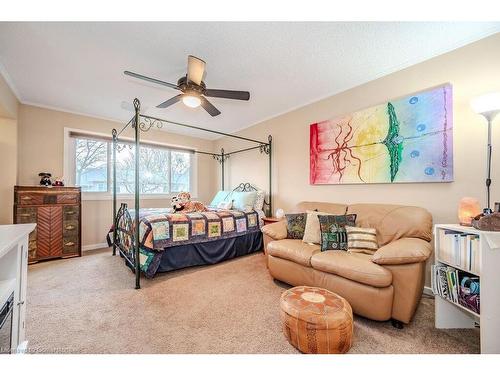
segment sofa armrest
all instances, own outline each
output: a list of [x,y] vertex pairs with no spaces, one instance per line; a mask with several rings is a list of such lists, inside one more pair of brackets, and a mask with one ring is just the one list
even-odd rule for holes
[[285,239],[287,236],[287,232],[286,221],[282,220],[274,223],[263,226],[261,229],[264,234],[268,236],[274,240],[278,240]]
[[390,265],[407,264],[425,262],[429,257],[432,251],[431,244],[424,240],[417,238],[401,238],[386,245],[378,249],[372,257],[372,261],[380,265]]

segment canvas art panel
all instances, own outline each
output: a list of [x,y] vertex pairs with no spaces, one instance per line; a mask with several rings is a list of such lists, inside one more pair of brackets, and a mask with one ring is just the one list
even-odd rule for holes
[[341,117],[310,125],[310,184],[391,183],[430,182],[453,182],[453,143],[452,88],[450,83],[442,86],[414,94]]

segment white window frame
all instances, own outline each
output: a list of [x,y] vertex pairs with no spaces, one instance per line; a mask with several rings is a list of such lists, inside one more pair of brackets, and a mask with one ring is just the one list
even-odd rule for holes
[[[75,145],[74,138],[70,137],[70,132],[76,132],[90,136],[105,137],[110,135],[84,130],[64,127],[64,165],[63,169],[65,184],[69,186],[75,186],[75,178],[76,174],[75,167]],[[113,196],[111,179],[112,175],[112,154],[108,158],[108,192],[82,192],[82,200],[96,201],[103,200],[112,200]],[[191,155],[190,176],[190,192],[192,199],[197,199],[198,193],[198,155],[196,152]],[[140,199],[171,199],[177,193],[159,194],[152,194],[140,193]],[[186,149],[186,151],[197,150],[193,148],[186,148],[186,146],[147,141],[151,145],[155,145],[165,147],[169,147],[177,149]],[[134,200],[134,194],[123,194],[116,194],[120,200]],[[125,141],[134,141],[130,138],[122,137],[121,139]],[[112,153],[112,148],[109,147],[107,152]]]

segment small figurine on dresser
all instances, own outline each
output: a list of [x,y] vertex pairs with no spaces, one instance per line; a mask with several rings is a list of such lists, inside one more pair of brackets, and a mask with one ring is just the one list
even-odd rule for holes
[[51,173],[45,172],[41,172],[40,174],[39,172],[39,177],[41,177],[40,184],[41,186],[45,186],[48,187],[52,186],[51,175]]
[[52,184],[52,186],[54,186],[63,187],[64,185],[64,181],[63,177],[57,177]]

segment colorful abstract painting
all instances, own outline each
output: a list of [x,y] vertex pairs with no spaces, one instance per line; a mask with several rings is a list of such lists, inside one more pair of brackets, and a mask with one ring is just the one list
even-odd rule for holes
[[427,182],[453,182],[453,152],[452,87],[449,84],[418,93],[339,118],[310,125],[310,184],[392,183]]

